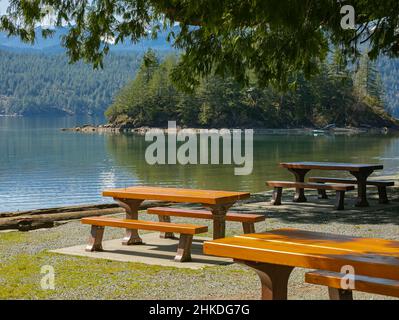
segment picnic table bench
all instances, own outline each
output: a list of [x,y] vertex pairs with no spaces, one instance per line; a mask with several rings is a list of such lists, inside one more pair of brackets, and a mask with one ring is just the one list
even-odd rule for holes
[[[159,221],[166,222],[170,222],[170,216],[185,217],[201,219],[208,219],[212,220],[213,216],[211,212],[206,210],[201,210],[185,209],[165,207],[153,207],[147,209],[147,213],[150,214],[158,215]],[[260,222],[265,220],[265,216],[260,214],[240,213],[227,212],[225,219],[227,221],[241,222],[243,227],[243,233],[255,233],[255,223]],[[166,234],[164,233],[160,236],[168,238],[172,238],[175,236],[172,234]]]
[[[355,276],[360,276],[359,281],[368,286],[369,292],[374,292],[376,286],[367,285],[367,277],[371,278],[369,282],[385,282],[386,289],[392,285],[392,292],[388,290],[385,294],[396,294],[399,277],[399,241],[379,239],[361,238],[292,229],[280,229],[268,232],[243,235],[210,241],[205,241],[203,250],[205,254],[232,258],[237,262],[242,263],[254,269],[259,276],[261,282],[263,299],[287,299],[288,280],[292,270],[296,267],[328,271],[340,274],[343,267],[350,266],[355,270]],[[323,283],[336,289],[329,281]],[[355,277],[355,291],[357,287],[357,281]]]
[[[379,204],[384,204],[389,203],[389,198],[388,200],[386,188],[395,185],[394,181],[376,180],[367,180],[366,185],[374,186],[378,188],[379,200]],[[311,177],[307,180],[310,182],[321,183],[332,183],[353,184],[353,185],[357,184],[357,179],[343,178],[319,177]],[[322,194],[323,198],[327,198],[327,197],[326,193]]]
[[[120,219],[104,217],[92,217],[90,218],[84,218],[80,221],[84,224],[90,224],[91,228],[89,244],[86,248],[86,251],[102,251],[102,240],[104,232],[104,227],[109,227],[124,228],[138,230],[150,230],[166,232],[173,232],[180,233],[180,239],[177,248],[177,253],[175,257],[175,262],[182,262],[191,261],[191,246],[193,239],[193,235],[209,231],[207,226],[200,226],[189,224],[183,224],[167,223],[148,221],[138,220]],[[125,243],[130,240],[129,238],[123,240]]]
[[[292,188],[311,189],[320,191],[331,190],[336,191],[336,203],[335,208],[338,210],[344,210],[344,200],[346,191],[354,190],[354,186],[347,184],[335,184],[313,183],[294,182],[284,181],[267,181],[268,186],[274,187],[271,204],[276,205],[281,205],[282,193],[283,188]],[[324,197],[325,193],[322,193],[322,197]]]
[[[102,240],[105,226],[131,229],[136,230],[149,230],[167,232],[175,232],[180,234],[180,239],[178,245],[177,253],[174,260],[177,262],[184,262],[191,261],[191,248],[193,235],[207,232],[209,227],[187,224],[178,224],[147,221],[137,220],[121,219],[106,217],[90,217],[90,218],[81,218],[81,223],[91,225],[91,235],[89,240],[89,244],[86,248],[86,251],[102,251]],[[122,241],[125,243],[131,240],[127,238]]]
[[[295,175],[295,182],[304,183],[306,174],[311,170],[323,170],[342,171],[346,171],[353,175],[356,179],[358,194],[356,206],[361,207],[365,207],[369,206],[366,195],[367,179],[375,170],[382,170],[384,165],[372,164],[341,163],[329,162],[291,162],[283,163],[285,162],[278,164],[282,167],[287,169]],[[298,186],[294,199],[295,202],[306,202],[306,198],[304,194],[304,189]]]
[[369,293],[390,296],[395,297],[399,297],[399,281],[394,280],[355,275],[352,279],[355,285],[353,289],[343,289],[341,283],[342,279],[349,276],[346,274],[320,270],[305,273],[305,281],[311,284],[327,286],[330,300],[353,300],[353,291],[356,291]]

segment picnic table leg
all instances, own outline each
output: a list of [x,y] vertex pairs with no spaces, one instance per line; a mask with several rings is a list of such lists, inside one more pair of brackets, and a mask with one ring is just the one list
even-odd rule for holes
[[[327,193],[325,189],[318,189],[318,198],[321,199],[328,199],[328,197]],[[320,182],[323,184],[325,183]]]
[[174,259],[177,262],[186,262],[191,261],[191,249],[193,237],[193,235],[191,235],[181,234],[180,236],[177,253]]
[[86,247],[85,251],[91,252],[96,251],[103,251],[102,242],[104,231],[105,228],[101,226],[92,225],[90,234],[89,243]]
[[344,203],[345,195],[345,191],[341,190],[337,190],[336,193],[336,202],[335,209],[338,210],[344,210]]
[[353,294],[351,290],[346,290],[329,287],[328,289],[329,295],[330,300],[353,300]]
[[228,210],[233,204],[232,202],[232,204],[214,205],[205,204],[203,205],[209,207],[210,211],[212,212],[213,222],[213,239],[217,239],[226,237],[225,236],[225,235],[226,214]]
[[245,234],[255,233],[255,226],[253,222],[244,222],[242,223],[244,235]]
[[[144,200],[128,199],[118,199],[114,198],[115,201],[122,207],[126,210],[126,219],[138,220],[138,211],[139,207],[143,201]],[[138,233],[138,230],[134,229],[126,229],[126,233],[124,239],[123,237],[122,244],[124,245],[128,245],[143,244],[143,242]]]
[[271,204],[274,205],[281,205],[282,195],[283,188],[281,187],[275,187],[273,193],[272,192],[272,197]]
[[351,171],[350,173],[354,176],[355,176],[357,180],[358,194],[357,200],[356,207],[366,207],[370,206],[367,200],[367,191],[366,193],[367,187],[367,179],[371,174],[374,170],[361,170],[357,172]]
[[[172,232],[161,232],[160,234],[160,238],[171,239],[177,239],[174,235],[174,233]],[[170,216],[165,216],[159,215],[158,218],[160,222],[165,222],[170,223],[171,221]]]
[[[306,174],[311,170],[307,169],[303,169],[289,168],[288,170],[292,173],[294,174],[296,183],[297,182],[301,182],[301,183],[305,182],[305,178]],[[304,193],[304,189],[300,188],[296,188],[296,191],[293,202],[306,202],[307,200]]]
[[379,203],[381,204],[385,204],[389,203],[389,198],[388,200],[386,186],[379,186],[378,189],[379,199]]
[[287,300],[288,282],[291,273],[294,267],[287,266],[274,264],[264,263],[260,263],[249,261],[235,260],[235,262],[241,263],[253,268],[258,275],[260,279],[262,287],[262,294],[261,296],[262,300]]

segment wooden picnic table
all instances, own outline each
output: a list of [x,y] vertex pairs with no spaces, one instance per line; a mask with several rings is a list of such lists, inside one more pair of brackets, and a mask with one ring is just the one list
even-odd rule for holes
[[376,239],[361,238],[292,229],[281,229],[268,232],[250,234],[204,242],[204,254],[233,258],[237,262],[242,263],[254,269],[260,277],[262,288],[262,299],[287,299],[287,288],[289,276],[295,267],[325,270],[340,273],[344,265],[353,267],[356,275],[360,275],[393,280],[399,280],[399,241]]
[[[296,182],[304,182],[306,174],[311,170],[321,170],[344,171],[350,172],[357,180],[358,197],[356,206],[361,207],[365,207],[369,206],[366,195],[367,179],[375,170],[382,170],[384,165],[372,164],[339,163],[331,162],[290,162],[288,163],[280,163],[279,165],[284,168],[287,168],[290,172],[294,174]],[[304,189],[298,188],[297,187],[294,199],[295,202],[306,202],[306,198],[304,194]]]
[[[225,235],[225,219],[227,211],[236,201],[249,198],[251,193],[243,192],[238,192],[210,190],[171,188],[143,186],[104,190],[102,195],[112,197],[122,207],[126,210],[126,219],[138,219],[138,209],[141,203],[145,200],[155,200],[175,202],[194,203],[198,203],[209,208],[213,216],[213,239],[223,238]],[[126,230],[127,233],[126,237],[130,239],[127,244],[141,243],[141,239],[138,234],[137,230]]]

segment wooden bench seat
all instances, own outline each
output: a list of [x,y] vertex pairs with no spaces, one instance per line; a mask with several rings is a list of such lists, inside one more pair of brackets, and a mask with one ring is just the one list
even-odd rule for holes
[[[206,210],[195,210],[174,208],[162,207],[154,207],[146,209],[148,214],[154,214],[158,215],[160,221],[166,222],[170,222],[170,216],[183,217],[195,218],[200,219],[208,219],[212,220],[213,216],[211,212]],[[265,220],[265,215],[256,214],[236,213],[228,212],[226,215],[226,221],[242,222],[243,228],[243,232],[247,234],[248,233],[255,233],[255,228],[254,224]],[[173,234],[161,234],[161,237],[173,237]]]
[[[82,218],[80,223],[91,225],[91,234],[86,251],[102,251],[102,240],[105,226],[139,230],[147,230],[164,232],[179,233],[180,237],[176,256],[174,260],[180,262],[191,261],[191,248],[193,235],[207,232],[209,227],[189,224],[180,224],[161,222],[146,221],[138,220],[122,219],[107,217],[91,217],[87,218]],[[129,235],[122,243],[126,245],[128,240],[131,240]],[[141,240],[135,244],[142,244]]]
[[337,195],[337,199],[335,208],[338,210],[344,210],[344,199],[346,191],[354,190],[356,188],[350,184],[337,184],[315,183],[294,182],[288,181],[267,181],[268,186],[274,187],[273,197],[271,203],[274,205],[281,205],[282,191],[283,188],[313,189],[314,190],[335,190]]
[[352,291],[357,291],[376,294],[384,295],[388,296],[399,297],[399,281],[356,275],[354,278],[354,289],[350,290],[343,290],[341,284],[341,279],[346,275],[344,274],[328,271],[318,270],[305,273],[305,280],[307,283],[319,285],[327,286],[329,290],[329,295],[331,300],[352,300],[353,296]]
[[[395,185],[394,181],[374,180],[367,180],[367,185],[374,186],[378,188],[379,199],[379,203],[384,204],[389,203],[389,201],[387,195],[386,188]],[[309,182],[324,183],[338,183],[351,184],[355,185],[357,184],[357,180],[356,179],[346,178],[341,178],[319,177],[311,177],[310,179],[309,177]],[[327,194],[322,197],[327,198]]]

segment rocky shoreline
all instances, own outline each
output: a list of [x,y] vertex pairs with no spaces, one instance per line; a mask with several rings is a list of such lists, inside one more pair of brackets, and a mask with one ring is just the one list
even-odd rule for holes
[[[368,127],[336,127],[327,129],[305,128],[281,128],[277,129],[267,128],[254,128],[254,134],[312,134],[316,135],[329,134],[342,134],[346,135],[366,133],[377,133],[386,134],[393,131],[398,131],[391,128],[384,127],[380,128],[374,127]],[[69,128],[62,128],[61,131],[69,132],[92,133],[131,133],[141,135],[143,135],[150,130],[160,130],[166,133],[175,132],[175,129],[147,127],[140,127],[134,128],[110,124],[98,125],[84,124],[86,125]],[[189,129],[198,133],[204,128],[183,128],[177,127],[177,131],[184,129]],[[215,127],[210,130],[217,130]]]

